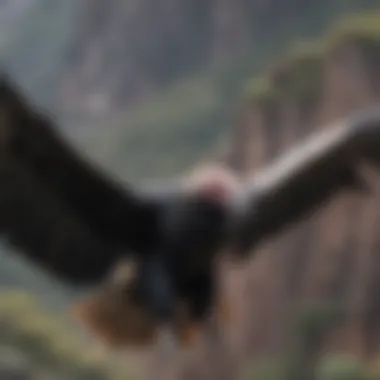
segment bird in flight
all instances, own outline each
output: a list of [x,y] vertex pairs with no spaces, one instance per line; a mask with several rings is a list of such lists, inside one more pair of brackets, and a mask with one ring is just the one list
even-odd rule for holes
[[362,163],[380,165],[380,112],[377,106],[340,121],[302,141],[261,171],[243,180],[230,168],[221,166],[200,170],[185,178],[148,186],[133,186],[109,177],[89,159],[74,149],[59,133],[54,121],[31,104],[7,75],[2,75],[0,81],[0,230],[18,253],[64,282],[76,287],[97,287],[88,298],[74,305],[74,312],[95,335],[110,345],[150,345],[155,341],[159,326],[169,325],[179,341],[186,345],[201,331],[205,321],[213,310],[222,315],[226,309],[223,301],[217,301],[216,282],[216,261],[221,251],[226,250],[238,258],[248,257],[259,243],[307,218],[342,192],[351,191],[367,195],[367,186],[360,171]]

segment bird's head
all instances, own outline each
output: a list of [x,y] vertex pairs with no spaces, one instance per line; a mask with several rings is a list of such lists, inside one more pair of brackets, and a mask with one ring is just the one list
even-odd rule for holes
[[223,205],[229,202],[233,197],[238,189],[240,184],[238,178],[226,167],[219,165],[205,164],[192,170],[184,179],[184,186],[190,193],[198,196],[203,199]]
[[208,267],[210,260],[219,249],[224,240],[231,218],[231,213],[234,209],[230,207],[235,200],[235,196],[240,186],[239,180],[226,167],[209,164],[198,167],[184,177],[183,182],[183,196],[178,202],[173,202],[165,214],[165,219],[161,222],[163,234],[161,251],[172,261],[176,262],[176,270],[180,277],[184,275],[180,268],[185,269]]

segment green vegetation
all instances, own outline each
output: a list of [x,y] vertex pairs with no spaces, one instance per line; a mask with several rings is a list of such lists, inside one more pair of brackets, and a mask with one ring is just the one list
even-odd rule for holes
[[379,378],[379,372],[355,358],[348,355],[339,355],[332,353],[328,355],[323,355],[323,344],[328,333],[335,327],[343,323],[346,314],[340,303],[330,302],[329,303],[303,308],[296,314],[295,323],[294,338],[295,344],[293,349],[287,357],[281,360],[271,360],[264,362],[253,363],[249,371],[248,380],[303,380],[307,379],[324,380],[373,380]]
[[258,107],[269,104],[278,105],[284,99],[292,99],[301,104],[309,104],[317,101],[322,89],[323,68],[326,57],[333,52],[343,46],[353,46],[364,53],[364,57],[374,65],[380,63],[380,10],[373,10],[361,13],[345,16],[331,28],[325,36],[313,41],[309,41],[298,43],[282,61],[265,75],[252,79],[246,87],[246,98]]
[[322,362],[317,370],[317,380],[369,380],[370,378],[367,372],[365,365],[356,359],[352,357],[348,356],[334,356],[336,357],[325,358]]
[[250,368],[249,373],[247,380],[281,380],[285,379],[285,375],[289,370],[289,366],[287,362],[283,361],[267,360],[269,361],[263,361],[256,363]]
[[267,76],[256,78],[249,83],[247,91],[247,95],[250,101],[260,106],[269,103],[277,106],[282,99],[293,99],[297,102],[307,102],[316,101],[321,90],[322,86],[323,64],[320,46],[314,43],[308,43],[300,43],[293,48],[292,54],[271,71]]
[[302,344],[309,346],[315,346],[315,342],[322,337],[324,337],[330,329],[342,323],[345,315],[344,308],[343,306],[335,302],[328,302],[322,305],[315,305],[302,308],[297,314],[295,319],[296,323],[296,332],[302,339],[304,343]]
[[353,44],[360,48],[361,47],[377,50],[380,49],[380,10],[369,11],[343,18],[342,20],[335,25],[325,39],[325,46],[326,50],[331,50],[336,48],[345,43]]
[[295,322],[295,327],[293,335],[296,343],[294,350],[290,355],[288,359],[290,364],[289,371],[286,376],[286,380],[302,380],[311,378],[318,370],[318,366],[326,337],[333,329],[342,324],[346,313],[343,306],[335,301],[332,301],[321,304],[315,304],[311,306],[304,307],[296,313]]
[[[220,95],[212,84],[212,79],[197,80],[189,80],[174,88],[169,92],[148,104],[131,110],[128,119],[128,129],[124,130],[124,124],[111,134],[107,143],[111,150],[106,152],[107,156],[116,157],[112,164],[118,171],[130,178],[130,172],[142,174],[155,158],[160,157],[154,164],[156,173],[172,173],[178,165],[178,159],[188,165],[193,163],[195,150],[205,152],[207,148],[207,143],[215,134],[214,128],[204,128],[205,124],[220,129],[219,122],[216,118],[216,110],[221,101]],[[126,130],[128,138],[119,138]],[[165,154],[161,157],[161,152],[171,152],[170,156]],[[138,160],[128,159],[130,157],[139,157]],[[178,124],[182,124],[183,128],[178,128]]]
[[20,261],[17,255],[17,250],[11,248],[3,244],[0,244],[0,290],[11,289],[20,291],[26,289],[30,292],[36,294],[43,303],[48,306],[50,310],[58,313],[66,309],[77,292],[71,289],[54,279],[39,268],[34,265],[25,265],[25,261]]
[[[323,357],[318,365],[313,375],[315,380],[374,380],[380,378],[380,373],[371,373],[370,369],[365,364],[350,356],[336,355]],[[269,362],[256,363],[251,370],[247,380],[275,380],[298,379],[305,380],[305,378],[299,377],[291,377],[294,375],[289,375],[289,365],[280,361],[267,361]]]
[[[49,373],[52,379],[69,380],[106,380],[110,379],[114,380],[121,379],[125,380],[135,378],[130,375],[125,367],[123,368],[118,364],[99,351],[100,347],[95,344],[86,343],[84,339],[65,318],[55,316],[44,313],[37,300],[24,293],[12,292],[1,292],[0,297],[0,321],[1,349],[6,346],[9,352],[17,353],[27,363],[27,370],[31,373],[40,372]],[[5,359],[1,356],[0,367],[8,365]]]

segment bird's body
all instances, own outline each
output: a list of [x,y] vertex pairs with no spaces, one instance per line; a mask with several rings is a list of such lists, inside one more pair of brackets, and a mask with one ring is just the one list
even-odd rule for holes
[[[76,313],[98,336],[118,344],[136,344],[139,340],[145,344],[152,341],[158,324],[169,324],[182,336],[194,325],[201,324],[216,305],[216,261],[221,251],[226,248],[236,257],[247,257],[254,247],[265,239],[306,218],[342,191],[360,191],[364,189],[359,173],[361,161],[380,166],[380,112],[375,108],[364,112],[358,117],[350,118],[301,143],[262,172],[243,182],[237,179],[232,170],[220,167],[196,172],[191,176],[159,189],[138,188],[112,180],[73,149],[59,134],[50,120],[32,107],[5,76],[0,83],[0,229],[25,257],[73,286],[99,285],[100,289],[89,298],[76,306]],[[135,261],[135,271],[114,284],[110,279],[110,274],[125,258]]]

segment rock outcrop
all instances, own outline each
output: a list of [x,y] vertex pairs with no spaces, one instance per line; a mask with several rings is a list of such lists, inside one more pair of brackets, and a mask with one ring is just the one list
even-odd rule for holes
[[[342,350],[365,356],[376,354],[380,347],[380,310],[378,306],[378,286],[380,282],[380,243],[378,231],[380,224],[380,189],[378,177],[368,170],[368,178],[375,190],[371,198],[361,199],[354,195],[344,195],[307,222],[301,223],[263,246],[251,263],[258,276],[248,273],[250,290],[245,300],[247,312],[243,346],[250,353],[273,353],[284,348],[289,341],[289,311],[301,305],[329,301],[344,302],[348,312],[347,322],[326,341],[326,347],[336,350]],[[366,16],[349,19],[332,31],[326,39],[304,46],[278,65],[265,77],[253,81],[243,112],[242,122],[236,128],[233,157],[244,171],[253,171],[258,167],[269,163],[272,159],[310,133],[338,118],[369,105],[380,103],[380,29],[378,25],[379,14],[374,13]],[[254,268],[261,265],[261,269]]]

